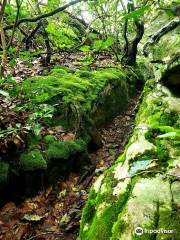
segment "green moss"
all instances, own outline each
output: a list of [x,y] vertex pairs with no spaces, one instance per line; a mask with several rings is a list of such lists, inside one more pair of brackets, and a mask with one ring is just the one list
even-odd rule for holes
[[164,140],[156,140],[157,154],[157,158],[160,160],[165,162],[168,161],[169,157],[168,148],[166,145],[166,141]]
[[56,67],[55,65],[53,69],[59,70],[63,70],[67,73],[73,73],[76,71],[73,69],[65,66],[61,66],[57,65]]
[[[103,185],[106,184],[106,190],[104,193],[100,193],[101,189],[97,194],[92,187],[89,195],[89,199],[86,204],[83,212],[81,220],[80,239],[94,240],[99,239],[99,240],[110,239],[112,236],[112,230],[114,222],[117,220],[119,212],[121,212],[125,205],[131,193],[135,183],[135,178],[127,187],[126,192],[117,197],[112,195],[112,189],[117,185],[117,181],[114,179],[114,175],[112,172],[112,167],[105,173]],[[102,211],[98,208],[104,205],[104,207]],[[87,224],[88,229],[84,228]],[[115,239],[117,238],[112,238]]]
[[68,146],[67,145],[65,142],[56,141],[56,142],[51,143],[48,149],[47,154],[48,158],[59,159],[68,159],[70,155]]
[[93,218],[95,214],[96,198],[97,195],[94,189],[92,187],[89,194],[89,200],[85,206],[83,210],[83,214],[82,223],[84,223],[84,225],[87,221],[89,224]]
[[[80,229],[80,239],[94,240],[98,239],[100,240],[109,239],[112,235],[112,229],[114,222],[116,222],[118,215],[121,211],[128,199],[131,191],[132,191],[133,185],[130,184],[127,189],[125,193],[118,197],[118,199],[110,194],[107,193],[103,196],[98,194],[97,196],[94,191],[95,190],[91,190],[90,195],[90,197],[83,211],[81,223],[81,226],[89,225],[89,229],[85,232],[84,227]],[[102,204],[107,204],[104,209],[100,216],[99,217],[97,211],[98,207]],[[109,183],[109,179],[108,177],[108,181]]]
[[46,143],[48,144],[48,148],[47,155],[49,159],[67,159],[73,154],[84,151],[86,147],[86,145],[84,141],[82,140],[73,140],[64,142],[56,140],[52,138],[48,137],[48,143],[47,140],[47,136],[46,139]]
[[19,164],[20,164],[20,168],[25,171],[42,170],[46,169],[47,167],[46,161],[45,160],[42,155],[40,151],[36,150],[32,150],[34,151],[31,151],[27,153],[23,153],[20,157]]
[[44,141],[46,144],[50,144],[54,142],[55,140],[56,142],[56,140],[55,136],[51,135],[47,135],[44,137]]
[[124,162],[125,160],[125,154],[123,154],[119,156],[117,160],[119,162]]
[[93,73],[89,71],[81,70],[79,71],[77,71],[76,74],[78,77],[83,78],[89,78],[93,77]]
[[176,133],[180,134],[180,130],[178,129],[173,128],[175,127],[167,126],[160,126],[158,127],[161,132],[163,133],[174,132],[178,132]]
[[[48,124],[52,124],[54,125],[59,121],[63,122],[64,125],[71,129],[77,126],[71,122],[81,121],[82,118],[89,123],[88,119],[96,118],[95,123],[103,124],[111,120],[112,116],[116,115],[126,107],[128,100],[128,94],[129,83],[125,80],[128,74],[124,69],[116,68],[111,68],[99,69],[95,71],[79,70],[73,71],[60,66],[51,70],[48,76],[30,77],[17,86],[17,92],[22,91],[25,98],[31,102],[31,108],[34,112],[34,106],[38,103],[46,103],[56,107],[53,116],[54,116],[51,122],[49,120]],[[90,113],[94,113],[94,115],[90,117]],[[71,121],[67,125],[68,119]],[[132,79],[131,84],[134,85]],[[100,109],[98,113],[96,109]],[[105,118],[102,117],[106,114]]]
[[36,104],[43,103],[49,104],[54,107],[54,109],[52,121],[46,121],[46,125],[55,125],[61,122],[63,126],[71,130],[77,127],[81,120],[86,121],[88,125],[93,124],[92,118],[96,124],[104,124],[109,121],[126,107],[128,101],[129,87],[129,83],[125,79],[127,75],[124,70],[117,68],[110,68],[100,69],[93,71],[77,70],[73,72],[59,66],[51,70],[48,76],[30,77],[17,86],[17,92],[22,91],[25,99],[30,101],[30,110],[34,111]]
[[173,111],[169,112],[171,113],[166,113],[162,110],[156,113],[152,116],[150,116],[148,121],[152,126],[157,125],[157,123],[161,126],[174,126],[176,123],[179,117],[178,116],[177,112]]
[[[155,234],[144,233],[141,235],[140,236],[135,234],[132,236],[132,240],[155,240],[156,238]],[[148,226],[142,226],[143,230],[144,228],[148,229]]]
[[128,227],[128,223],[121,219],[122,220],[117,221],[114,225],[112,231],[112,235],[111,240],[117,240],[121,235]]
[[60,77],[67,73],[64,69],[53,69],[50,71],[50,75]]
[[36,102],[44,102],[53,97],[57,95],[62,96],[60,95],[71,93],[71,90],[67,89],[68,88],[58,87],[61,85],[60,80],[59,78],[50,75],[50,76],[33,77],[28,79],[22,83],[22,86],[19,86],[23,91],[25,95],[26,98]]
[[39,135],[37,136],[31,133],[29,134],[28,135],[27,140],[29,148],[27,149],[32,150],[38,149],[37,148],[37,147],[41,139],[41,135]]
[[5,182],[7,181],[9,169],[9,164],[5,162],[0,162],[0,183]]
[[75,153],[84,151],[86,148],[86,144],[82,139],[78,139],[80,140],[76,140],[74,141],[72,140],[65,143],[67,144],[69,149],[70,149],[71,154],[74,154]]

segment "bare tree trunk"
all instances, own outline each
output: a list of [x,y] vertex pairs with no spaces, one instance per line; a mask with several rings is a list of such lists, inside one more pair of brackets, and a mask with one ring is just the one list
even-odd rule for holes
[[31,33],[23,39],[23,42],[25,42],[26,48],[26,50],[29,50],[30,45],[31,41],[36,33],[40,28],[42,26],[42,22],[40,22],[42,21],[38,22],[37,26],[33,29]]
[[124,64],[132,66],[135,65],[136,62],[137,50],[138,45],[143,36],[144,32],[144,25],[141,21],[141,23],[137,21],[135,21],[136,29],[136,37],[132,40],[133,41],[129,43],[129,42],[127,39],[125,53],[123,57],[122,61]]
[[16,5],[17,9],[16,12],[16,16],[14,24],[11,35],[10,39],[7,45],[7,51],[11,45],[13,41],[14,36],[16,29],[16,25],[19,18],[20,10],[23,0],[19,1],[21,0],[16,0]]
[[[41,21],[40,19],[41,23],[43,32],[42,35],[43,35],[46,47],[47,53],[44,64],[45,66],[49,64],[50,64],[51,56],[52,54],[51,49],[50,42],[49,38],[48,33],[46,30],[46,26],[48,25],[48,21],[46,19],[42,19]],[[39,16],[40,15],[42,14],[38,1],[36,1],[36,5]]]
[[3,27],[3,21],[4,13],[7,1],[8,0],[4,0],[1,6],[0,13],[0,33],[1,41],[2,45],[3,53],[1,57],[0,75],[0,77],[3,77],[4,76],[4,72],[6,64],[7,58],[7,51],[6,46],[5,33]]
[[[123,64],[132,66],[135,65],[136,61],[137,49],[138,45],[142,38],[144,33],[144,23],[139,21],[135,19],[134,22],[136,29],[136,35],[134,39],[130,42],[129,41],[127,36],[128,26],[128,20],[125,20],[124,29],[124,37],[125,41],[124,54],[121,60],[121,61]],[[128,5],[130,3],[129,7],[127,7],[128,11],[128,13],[135,10],[134,3],[133,1],[128,1]]]

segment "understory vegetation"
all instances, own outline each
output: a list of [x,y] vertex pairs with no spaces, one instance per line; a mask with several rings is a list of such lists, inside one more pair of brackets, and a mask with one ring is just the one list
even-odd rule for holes
[[[179,99],[180,71],[180,2],[169,0],[71,0],[0,0],[0,208],[0,239],[26,239],[49,240],[53,239],[104,240],[146,240],[157,239],[178,240],[180,198],[179,194],[180,144],[180,103]],[[138,227],[142,228],[140,234],[134,230]],[[163,230],[173,230],[165,234]],[[153,229],[161,231],[148,232]]]

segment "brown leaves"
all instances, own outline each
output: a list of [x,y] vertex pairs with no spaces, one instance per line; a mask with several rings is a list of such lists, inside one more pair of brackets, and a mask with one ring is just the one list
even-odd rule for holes
[[28,230],[28,224],[20,224],[16,222],[13,221],[12,223],[7,225],[3,224],[0,224],[0,240],[19,240],[23,239],[23,238],[27,232]]
[[13,147],[11,146],[15,146],[17,149],[24,148],[25,146],[26,131],[21,128],[24,124],[25,120],[27,117],[27,113],[20,112],[16,112],[13,110],[20,101],[20,99],[14,99],[0,98],[0,152],[5,153],[7,152],[7,149]]
[[[59,239],[72,239],[72,233],[77,230],[79,224],[81,209],[84,201],[87,197],[86,191],[79,190],[78,179],[79,181],[79,175],[73,172],[69,175],[68,179],[63,182],[61,181],[57,182],[54,186],[50,186],[46,189],[42,191],[35,197],[31,199],[28,199],[18,206],[15,205],[15,203],[11,202],[5,205],[0,212],[0,240],[8,239],[7,240],[13,239],[17,240],[25,238],[29,238],[32,236],[40,236],[35,239],[55,239],[55,236],[65,236]],[[66,238],[66,236],[69,236],[67,232],[71,232],[70,238]],[[18,236],[13,236],[15,232]],[[9,230],[13,228],[13,231]]]
[[75,134],[71,133],[68,133],[62,136],[62,137],[64,141],[76,140],[74,139],[76,138]]

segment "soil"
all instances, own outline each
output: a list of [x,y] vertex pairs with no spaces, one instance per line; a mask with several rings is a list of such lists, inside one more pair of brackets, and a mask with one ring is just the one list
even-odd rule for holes
[[0,211],[0,239],[5,240],[19,240],[23,239],[30,240],[34,239],[39,240],[53,240],[57,239],[66,240],[72,240],[77,239],[77,235],[79,230],[79,222],[84,204],[88,196],[88,190],[100,174],[112,164],[123,151],[124,147],[131,135],[134,128],[134,122],[137,105],[140,94],[138,91],[137,94],[130,100],[128,109],[117,117],[107,126],[99,130],[102,140],[102,147],[93,152],[89,153],[89,157],[91,161],[91,166],[86,168],[83,173],[71,172],[65,180],[60,179],[54,185],[49,187],[38,193],[36,197],[28,199],[18,205],[13,202],[6,203]]

